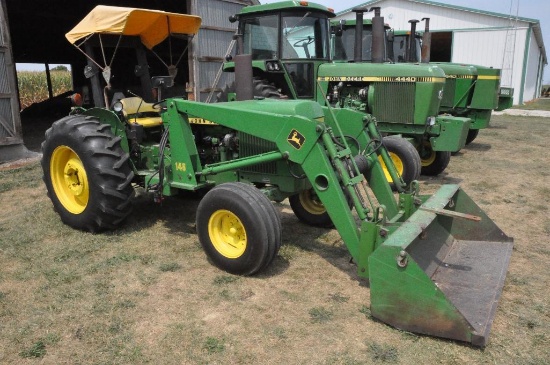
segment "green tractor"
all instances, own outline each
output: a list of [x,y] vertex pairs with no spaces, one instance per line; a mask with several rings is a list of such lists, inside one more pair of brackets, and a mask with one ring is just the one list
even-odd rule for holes
[[[480,130],[488,127],[493,110],[502,111],[512,106],[514,89],[507,87],[500,87],[501,70],[490,67],[442,62],[431,62],[430,64],[436,65],[444,70],[446,74],[446,82],[440,109],[440,113],[470,118],[472,122],[467,137],[466,144],[471,143],[477,136]],[[416,31],[417,20],[410,20],[411,26],[410,31],[389,31],[389,58],[396,62],[425,63],[430,63],[431,37],[429,26],[430,18],[422,18],[425,22],[425,28],[422,34]]]
[[[412,142],[422,157],[421,173],[428,175],[437,175],[445,169],[449,162],[451,152],[458,150],[464,146],[471,119],[448,115],[439,117],[439,109],[445,83],[445,74],[441,68],[432,65],[396,64],[384,63],[385,54],[383,29],[373,46],[373,53],[369,63],[363,62],[363,53],[372,52],[362,47],[362,42],[354,42],[355,46],[352,59],[345,63],[331,61],[331,39],[327,21],[335,14],[324,6],[306,2],[283,1],[278,3],[246,7],[230,20],[239,22],[238,38],[241,44],[236,53],[251,53],[253,61],[253,76],[256,80],[254,94],[259,96],[317,100],[321,105],[358,110],[374,117],[381,133],[389,135],[400,135]],[[406,179],[418,170],[419,157],[413,158],[402,142],[399,149],[392,146],[400,139],[393,137],[385,140],[395,162]],[[225,71],[233,71],[234,64],[230,61],[225,64]],[[359,9],[356,13],[362,17],[363,11]],[[227,93],[221,93],[222,100]]]
[[[288,198],[297,217],[309,224],[318,224],[315,207],[319,206],[341,236],[357,267],[358,276],[370,281],[371,311],[374,317],[403,330],[469,342],[477,346],[485,346],[505,279],[513,243],[477,205],[456,185],[444,185],[432,196],[420,195],[418,183],[411,184],[411,190],[393,195],[379,159],[383,160],[396,182],[400,181],[372,117],[352,109],[323,107],[313,100],[272,100],[267,98],[208,104],[173,97],[149,103],[137,96],[109,95],[110,75],[105,66],[102,73],[93,75],[95,85],[104,84],[104,100],[109,107],[74,108],[70,115],[55,122],[47,132],[42,146],[44,181],[53,206],[63,222],[77,229],[95,232],[119,227],[131,213],[134,187],[146,189],[156,203],[185,191],[204,193],[196,213],[196,227],[201,245],[215,266],[232,274],[251,275],[267,267],[276,256],[282,242],[280,213],[271,202]],[[97,36],[120,36],[137,37],[150,51],[167,36],[181,37],[198,32],[200,19],[192,16],[140,9],[99,6],[66,35],[72,43],[79,45]],[[239,96],[253,96],[251,55],[238,55],[235,60]],[[148,81],[170,87],[171,76]],[[328,21],[325,17],[322,27],[328,31]]]

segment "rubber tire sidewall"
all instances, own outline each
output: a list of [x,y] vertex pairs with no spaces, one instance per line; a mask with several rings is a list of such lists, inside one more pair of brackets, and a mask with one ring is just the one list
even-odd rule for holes
[[300,198],[300,194],[296,194],[289,197],[289,202],[292,209],[295,215],[299,220],[308,225],[316,227],[325,228],[331,228],[335,226],[331,219],[327,211],[321,214],[314,214],[307,210],[303,205]]
[[436,176],[443,172],[447,167],[450,161],[451,155],[451,151],[435,151],[435,159],[430,165],[426,166],[422,166],[421,171],[422,175],[431,176]]
[[[133,191],[131,184],[134,175],[127,161],[129,155],[120,148],[120,138],[113,136],[109,126],[100,124],[96,118],[77,115],[66,117],[54,123],[51,128],[46,131],[46,138],[42,145],[43,156],[41,162],[44,174],[43,178],[50,198],[56,211],[64,223],[74,228],[92,232],[116,228],[130,213],[132,209],[131,198]],[[88,177],[89,197],[87,205],[81,213],[74,214],[67,210],[57,197],[51,180],[50,161],[54,150],[60,146],[65,146],[71,149],[80,159]]]
[[[199,240],[206,254],[217,267],[232,274],[241,275],[251,275],[267,265],[273,258],[280,245],[273,240],[276,239],[273,229],[277,229],[281,225],[271,221],[271,217],[266,208],[265,202],[258,202],[260,195],[250,193],[250,189],[258,189],[243,183],[226,183],[218,186],[209,191],[201,201],[197,209],[196,223]],[[228,258],[217,251],[211,240],[208,230],[210,217],[219,210],[228,210],[239,218],[246,232],[247,241],[245,250],[242,255],[236,258]]]
[[477,137],[479,133],[479,129],[470,129],[468,132],[465,145],[468,145],[474,141]]
[[[413,181],[419,179],[421,168],[421,160],[418,152],[412,143],[405,139],[397,136],[388,136],[383,138],[383,142],[387,150],[397,156],[401,161],[403,165],[403,172],[401,176],[404,182],[408,185]],[[391,182],[392,188],[396,186]]]
[[[256,77],[253,80],[253,93],[254,97],[261,97],[266,98],[279,99],[283,98],[283,95],[279,93],[278,89],[272,85],[266,80]],[[235,82],[230,83],[232,84],[227,84],[217,95],[217,102],[228,102],[228,94],[236,92]]]

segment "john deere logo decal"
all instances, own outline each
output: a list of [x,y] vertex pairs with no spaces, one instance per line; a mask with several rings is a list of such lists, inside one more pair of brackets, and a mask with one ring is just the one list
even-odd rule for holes
[[290,133],[287,138],[287,141],[295,148],[299,150],[303,145],[305,141],[305,137],[300,133],[297,130],[293,129]]

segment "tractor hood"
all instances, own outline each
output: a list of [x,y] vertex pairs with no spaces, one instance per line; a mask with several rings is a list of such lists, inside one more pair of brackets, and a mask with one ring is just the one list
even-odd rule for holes
[[451,75],[454,76],[461,76],[467,78],[474,78],[478,74],[476,66],[462,64],[452,63],[444,63],[432,62],[431,64],[439,67],[444,70],[447,77]]
[[170,35],[177,34],[186,34],[193,35],[197,33],[201,24],[201,18],[197,16],[187,15],[154,10],[98,5],[69,32],[65,35],[70,43],[74,44],[78,41],[96,33],[132,36],[139,36],[143,44],[150,49],[164,40]]
[[445,83],[445,73],[441,68],[432,65],[412,64],[394,64],[390,65],[386,64],[362,63],[348,63],[344,68],[341,62],[340,63],[324,64],[319,66],[318,77],[319,81],[352,81],[407,82],[420,82]]

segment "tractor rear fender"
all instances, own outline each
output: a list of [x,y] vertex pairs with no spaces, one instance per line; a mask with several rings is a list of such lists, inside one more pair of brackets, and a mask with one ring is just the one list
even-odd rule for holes
[[89,116],[97,117],[102,124],[107,124],[111,126],[111,130],[114,135],[121,138],[121,146],[125,152],[129,153],[130,150],[128,138],[127,137],[125,123],[121,121],[117,114],[107,109],[101,108],[92,108],[85,110],[81,111],[81,114]]

